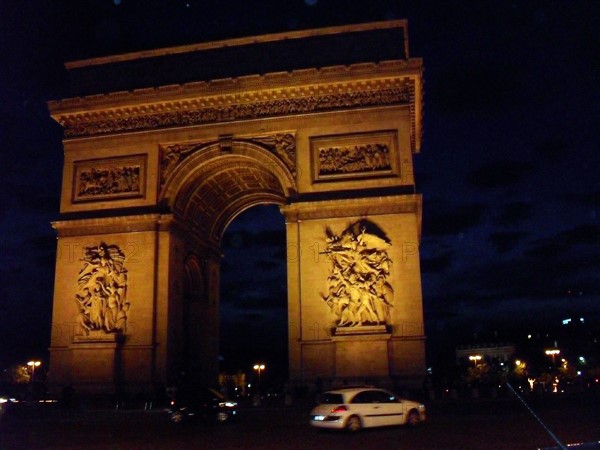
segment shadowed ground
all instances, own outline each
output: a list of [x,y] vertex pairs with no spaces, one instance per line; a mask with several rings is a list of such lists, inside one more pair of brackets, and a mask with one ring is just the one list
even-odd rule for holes
[[[2,450],[43,448],[54,449],[328,449],[336,448],[357,449],[532,449],[558,446],[544,428],[515,397],[487,400],[434,402],[428,405],[429,423],[414,429],[398,427],[363,431],[353,435],[335,432],[321,432],[308,426],[308,413],[312,405],[312,401],[298,401],[292,406],[274,405],[258,407],[244,406],[240,422],[224,425],[203,423],[183,425],[170,424],[164,411],[67,409],[56,407],[24,411],[19,414],[5,415],[0,423],[0,446]],[[600,399],[596,394],[538,399],[528,403],[542,421],[563,444],[600,441]]]

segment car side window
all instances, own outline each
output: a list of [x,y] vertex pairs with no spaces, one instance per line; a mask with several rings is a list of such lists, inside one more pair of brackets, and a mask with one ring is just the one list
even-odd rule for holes
[[390,396],[388,393],[381,391],[373,391],[372,394],[372,402],[375,403],[390,403]]
[[352,403],[356,404],[373,403],[372,391],[363,391],[354,396],[351,402]]

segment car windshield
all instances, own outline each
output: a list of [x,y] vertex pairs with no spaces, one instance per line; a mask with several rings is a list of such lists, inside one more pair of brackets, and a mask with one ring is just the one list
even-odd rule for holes
[[320,403],[325,404],[339,404],[343,403],[343,397],[341,394],[331,393],[325,393],[320,395]]

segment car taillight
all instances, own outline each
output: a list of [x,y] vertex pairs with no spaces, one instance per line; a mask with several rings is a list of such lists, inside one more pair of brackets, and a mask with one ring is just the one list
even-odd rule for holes
[[338,406],[337,406],[330,412],[335,413],[343,412],[348,410],[346,406],[344,405],[340,405]]

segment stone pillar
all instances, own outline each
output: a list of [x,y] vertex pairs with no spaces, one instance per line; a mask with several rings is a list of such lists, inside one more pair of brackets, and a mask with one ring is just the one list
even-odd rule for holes
[[[388,384],[399,379],[402,383],[418,385],[425,373],[425,350],[418,247],[419,241],[420,197],[415,195],[297,203],[282,208],[286,217],[288,237],[288,304],[290,325],[290,378],[302,384],[320,378],[334,383],[375,381]],[[298,249],[298,259],[289,253]]]

